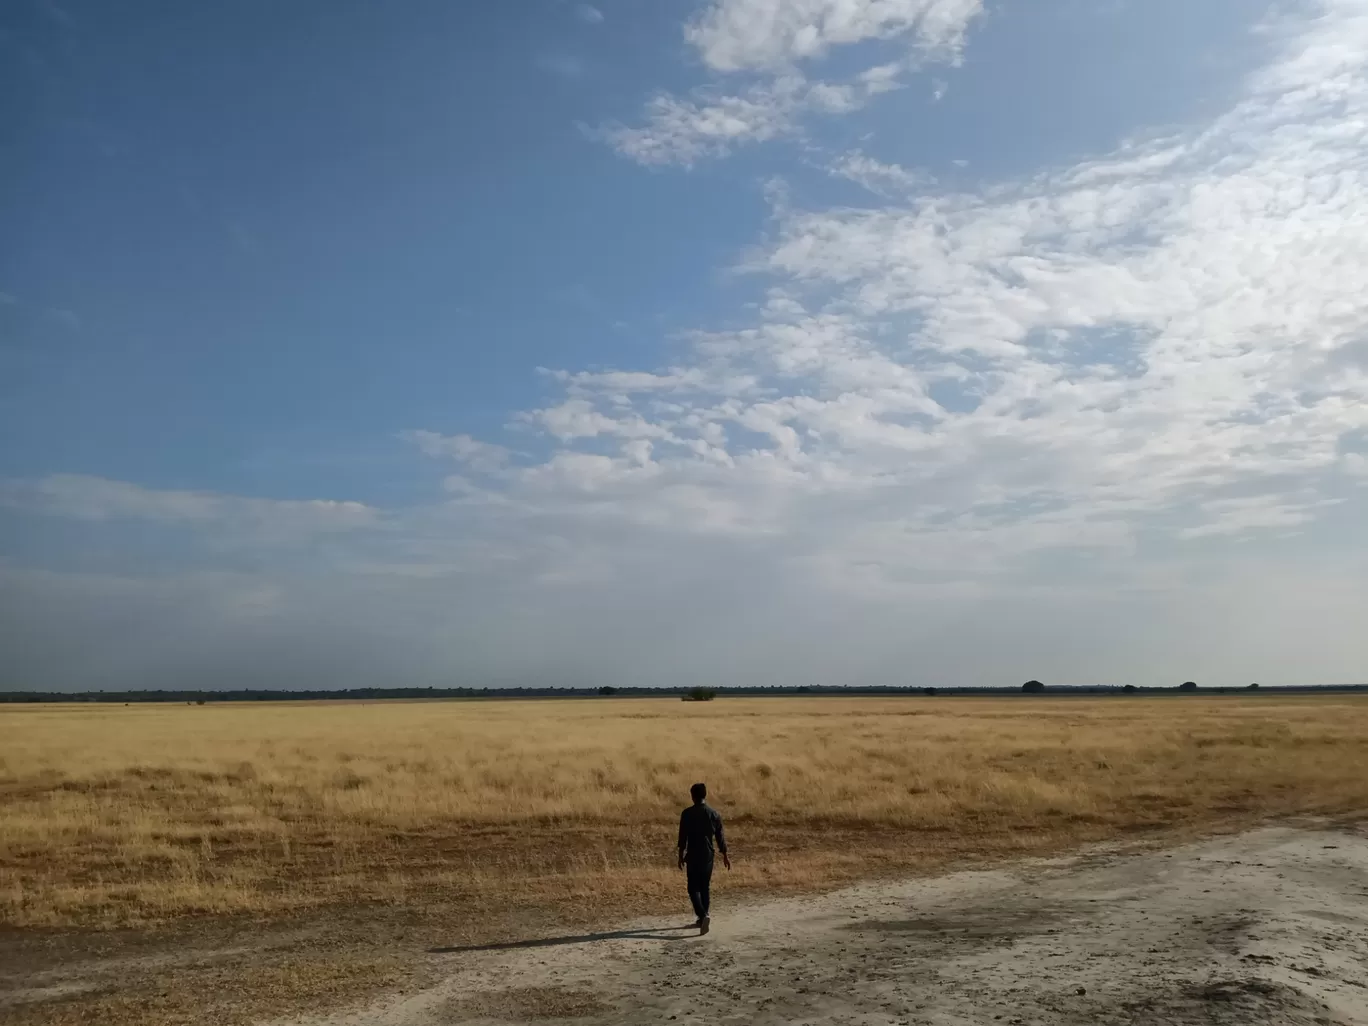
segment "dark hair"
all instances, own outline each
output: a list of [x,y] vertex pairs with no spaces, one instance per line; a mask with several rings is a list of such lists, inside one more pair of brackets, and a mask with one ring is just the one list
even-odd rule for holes
[[691,796],[695,802],[701,802],[706,798],[707,790],[705,783],[695,783],[690,790]]

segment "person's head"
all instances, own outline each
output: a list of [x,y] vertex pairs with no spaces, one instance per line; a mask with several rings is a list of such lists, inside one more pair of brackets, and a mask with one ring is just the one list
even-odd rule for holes
[[690,790],[691,796],[693,800],[696,804],[701,803],[705,800],[707,793],[707,789],[705,784],[700,782],[693,785]]

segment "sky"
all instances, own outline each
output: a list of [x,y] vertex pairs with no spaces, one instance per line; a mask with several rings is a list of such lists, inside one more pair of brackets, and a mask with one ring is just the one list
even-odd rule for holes
[[841,684],[1331,684],[1368,679],[1368,0],[520,0],[516,3],[12,0],[0,21],[0,689]]

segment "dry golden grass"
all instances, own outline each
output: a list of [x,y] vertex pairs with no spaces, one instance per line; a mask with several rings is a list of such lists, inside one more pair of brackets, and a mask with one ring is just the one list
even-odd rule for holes
[[340,1007],[376,991],[406,983],[411,975],[394,955],[361,955],[328,951],[324,957],[288,956],[272,964],[253,963],[248,966],[172,965],[166,975],[159,977],[125,969],[116,982],[107,979],[83,980],[75,993],[66,998],[6,1005],[0,986],[0,1021],[9,1026],[179,1026],[189,1023],[211,1023],[217,1026],[246,1026],[276,1015],[284,1008]]
[[680,887],[672,862],[675,823],[690,783],[703,778],[726,817],[737,867],[727,885],[806,888],[877,871],[939,864],[952,859],[1049,850],[1118,834],[1234,824],[1269,815],[1354,812],[1368,808],[1368,700],[1357,696],[1258,696],[1074,699],[726,699],[701,705],[662,699],[276,705],[0,706],[0,921],[16,926],[151,924],[191,914],[273,914],[340,904],[457,902],[473,917],[501,908],[591,899],[598,909],[637,908]]

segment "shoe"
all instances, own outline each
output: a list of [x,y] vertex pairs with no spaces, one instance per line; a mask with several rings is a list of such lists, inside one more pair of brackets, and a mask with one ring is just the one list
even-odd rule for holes
[[710,917],[704,916],[699,921],[700,936],[708,934],[710,927]]

